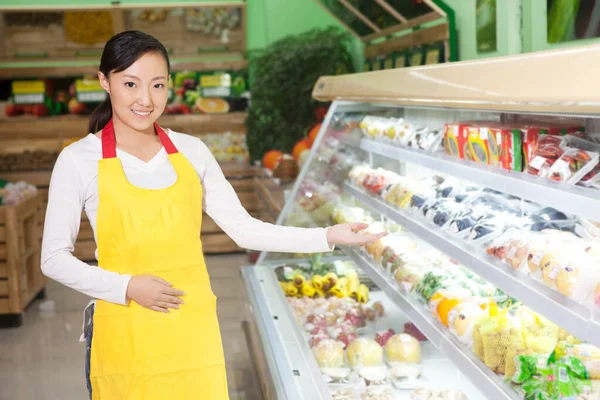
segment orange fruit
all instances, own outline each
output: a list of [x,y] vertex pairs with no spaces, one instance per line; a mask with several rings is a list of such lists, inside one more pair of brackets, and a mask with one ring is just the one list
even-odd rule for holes
[[311,143],[306,139],[302,139],[304,140],[299,141],[294,147],[292,151],[292,156],[297,162],[300,156],[300,155],[303,151],[311,148]]
[[229,103],[223,99],[217,98],[198,98],[195,103],[195,109],[200,112],[206,114],[216,114],[225,113],[229,112],[230,108]]
[[318,135],[322,125],[322,123],[319,123],[315,125],[310,129],[307,139],[311,146],[312,146]]
[[269,150],[263,157],[263,167],[264,167],[272,171],[274,170],[283,154],[281,151],[275,150]]

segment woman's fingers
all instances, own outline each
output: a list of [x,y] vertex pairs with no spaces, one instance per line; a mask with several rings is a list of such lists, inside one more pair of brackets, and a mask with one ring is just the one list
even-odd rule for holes
[[153,276],[152,278],[153,280],[162,284],[168,287],[171,287],[172,285],[172,284],[161,278],[157,276]]
[[175,296],[165,295],[163,294],[158,300],[163,302],[175,304],[182,304],[185,302],[179,298]]
[[174,296],[185,296],[185,292],[175,288],[169,287],[170,288],[165,288],[163,291],[164,294]]
[[168,313],[169,313],[168,309],[157,306],[151,306],[150,309],[157,312]]
[[366,223],[350,223],[350,226],[353,231],[356,232],[366,229],[369,225]]
[[374,241],[378,240],[388,235],[388,233],[387,232],[383,232],[381,233],[375,234],[357,235],[357,244],[361,245],[370,243]]
[[179,304],[175,303],[166,302],[162,301],[158,301],[156,304],[156,306],[157,306],[164,309],[178,309],[180,308]]

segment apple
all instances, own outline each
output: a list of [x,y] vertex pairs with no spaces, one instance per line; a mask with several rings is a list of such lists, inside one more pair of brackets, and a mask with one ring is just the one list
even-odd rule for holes
[[48,108],[45,104],[37,104],[33,106],[33,114],[37,117],[44,117],[49,115],[50,113],[49,109]]
[[8,117],[16,116],[21,114],[22,110],[22,108],[17,105],[13,104],[7,104],[4,110],[5,115]]

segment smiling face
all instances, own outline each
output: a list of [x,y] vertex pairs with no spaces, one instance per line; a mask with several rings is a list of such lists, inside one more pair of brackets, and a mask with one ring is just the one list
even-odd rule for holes
[[168,91],[167,84],[169,75],[166,60],[158,53],[152,52],[142,56],[128,68],[120,72],[113,72],[109,74],[108,78],[100,72],[99,76],[101,84],[105,90],[109,93],[113,110],[113,118],[117,119],[129,128],[139,132],[150,129],[163,112],[166,106],[168,98]]

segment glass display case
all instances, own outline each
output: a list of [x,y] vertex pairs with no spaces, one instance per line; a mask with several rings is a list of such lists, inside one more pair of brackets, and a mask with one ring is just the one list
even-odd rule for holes
[[[558,82],[554,95],[540,101],[535,67],[554,62],[557,73],[576,66],[585,72],[600,55],[600,47],[582,48],[577,56],[568,51],[438,67],[415,68],[319,79],[314,94],[317,99],[334,101],[308,159],[279,218],[278,224],[319,228],[345,222],[367,222],[367,232],[389,231],[389,236],[363,247],[341,247],[326,255],[262,253],[256,266],[244,267],[243,273],[278,398],[371,399],[600,399],[600,223],[600,136],[597,131],[600,114],[600,96],[587,93],[584,83],[571,80],[568,92]],[[489,94],[499,83],[485,80],[493,70],[505,71],[506,89]],[[422,93],[418,88],[422,81],[430,85],[434,76],[440,89]],[[512,97],[508,90],[520,84],[527,88]],[[469,78],[463,69],[480,70]],[[518,71],[519,75],[506,76],[507,71]]]

